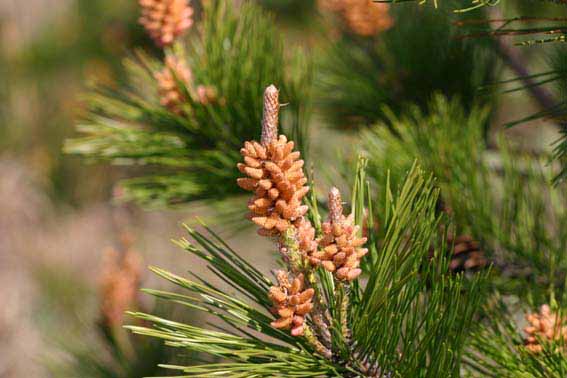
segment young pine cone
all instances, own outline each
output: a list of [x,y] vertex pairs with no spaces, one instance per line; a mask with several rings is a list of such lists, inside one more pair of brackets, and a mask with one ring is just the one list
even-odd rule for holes
[[321,264],[327,271],[334,272],[336,278],[342,281],[351,281],[357,278],[362,272],[359,267],[361,258],[369,251],[365,248],[360,248],[366,243],[367,238],[358,236],[360,230],[359,226],[354,225],[354,218],[353,213],[346,218],[343,213],[340,193],[337,188],[332,188],[329,194],[329,220],[322,224],[322,229],[323,235],[318,241],[321,249],[311,254],[310,261],[313,265],[317,265]]
[[351,31],[355,34],[366,37],[373,36],[388,29],[393,25],[393,21],[389,13],[389,4],[384,4],[376,3],[371,0],[360,0],[344,10],[343,16],[346,24]]
[[245,190],[253,191],[254,195],[249,202],[250,219],[260,227],[259,234],[266,236],[278,236],[294,223],[299,223],[308,210],[308,206],[302,205],[303,197],[308,193],[309,187],[305,185],[307,181],[302,170],[304,163],[300,158],[300,152],[293,150],[295,144],[283,135],[277,136],[277,130],[279,106],[277,89],[272,85],[266,89],[264,96],[264,115],[262,123],[262,138],[261,143],[254,141],[246,142],[240,152],[244,159],[244,163],[238,163],[238,169],[248,177],[237,179],[238,185]]
[[182,106],[186,99],[184,91],[179,84],[184,83],[187,88],[190,84],[192,79],[192,73],[183,60],[178,59],[173,56],[167,56],[165,62],[165,66],[162,71],[156,72],[154,76],[157,82],[158,88],[158,93],[160,97],[160,103],[172,112],[179,115],[183,114]]
[[172,44],[176,38],[192,25],[193,8],[190,7],[187,0],[139,0],[139,4],[141,8],[141,15],[139,22],[143,25],[150,36],[158,46],[162,47]]
[[556,313],[553,313],[548,305],[542,305],[540,309],[539,313],[535,313],[526,315],[526,319],[529,324],[524,330],[527,335],[525,342],[527,350],[533,353],[538,353],[542,351],[544,347],[540,344],[540,340],[556,341],[560,340],[567,341],[567,318],[560,319]]
[[218,92],[214,86],[198,85],[196,91],[197,99],[200,104],[205,105],[213,104],[218,103],[222,103],[224,99],[219,99]]
[[448,237],[447,242],[449,245],[454,244],[454,248],[449,267],[452,272],[457,272],[482,269],[488,265],[488,261],[483,251],[481,250],[478,242],[472,239],[472,237],[468,235],[460,235],[455,238],[450,236]]
[[337,13],[351,32],[358,35],[368,37],[375,35],[390,28],[393,24],[393,20],[389,13],[389,5],[377,3],[370,0],[319,0],[319,8]]
[[131,309],[136,306],[137,302],[141,277],[142,267],[141,257],[135,252],[129,249],[122,253],[114,249],[109,249],[104,253],[103,265],[100,279],[101,313],[104,325],[110,328],[118,327],[122,326],[124,313],[126,310]]
[[304,332],[304,328],[305,316],[313,309],[312,299],[314,295],[314,288],[309,288],[304,290],[304,278],[303,274],[298,274],[290,284],[288,273],[279,270],[276,274],[279,286],[272,286],[269,292],[269,297],[272,301],[274,305],[272,312],[280,317],[271,323],[274,328],[283,329],[287,329],[291,328],[291,334],[294,336],[301,336]]

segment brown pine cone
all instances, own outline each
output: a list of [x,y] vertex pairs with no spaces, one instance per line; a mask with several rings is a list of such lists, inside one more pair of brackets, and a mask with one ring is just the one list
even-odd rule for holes
[[447,241],[448,245],[454,244],[453,254],[449,265],[449,269],[454,272],[458,272],[465,271],[482,269],[488,265],[488,260],[485,256],[484,252],[481,250],[478,242],[468,235],[460,235],[456,237],[448,236]]
[[158,88],[158,93],[160,97],[160,103],[172,112],[179,115],[183,115],[182,105],[187,101],[183,88],[180,88],[179,83],[183,83],[187,87],[191,86],[192,76],[190,69],[186,65],[184,61],[172,56],[167,56],[165,62],[165,66],[162,71],[156,72],[154,76],[157,82]]
[[292,336],[302,336],[304,332],[304,328],[305,316],[313,309],[312,299],[315,293],[313,288],[304,289],[305,284],[303,274],[299,274],[289,283],[289,274],[283,271],[279,271],[275,274],[278,281],[278,286],[272,286],[269,292],[269,297],[272,301],[274,305],[272,311],[280,317],[271,323],[274,328],[283,329],[291,329]]
[[549,305],[541,305],[539,313],[527,314],[526,319],[529,325],[523,329],[527,335],[525,342],[526,347],[530,352],[537,353],[541,352],[543,348],[538,339],[549,340],[562,340],[567,341],[567,318],[559,319],[558,315],[552,312]]
[[249,202],[248,207],[250,211],[249,218],[260,227],[259,234],[266,236],[277,236],[288,229],[293,223],[299,223],[308,210],[307,206],[302,204],[303,197],[308,193],[309,187],[305,185],[307,181],[303,172],[304,161],[300,159],[300,152],[293,151],[294,143],[281,134],[277,139],[277,123],[279,106],[277,89],[272,85],[265,90],[264,113],[262,132],[262,144],[254,141],[245,143],[240,152],[244,159],[244,163],[238,163],[238,169],[248,177],[238,179],[237,182],[240,187],[255,193]]
[[193,8],[189,5],[187,0],[139,0],[139,4],[141,8],[141,16],[139,20],[156,44],[161,47],[170,45],[174,42],[175,38],[184,33],[193,23],[192,17],[193,15]]
[[329,220],[322,224],[322,228],[323,236],[317,241],[321,249],[311,254],[310,259],[311,264],[316,265],[321,264],[328,272],[334,272],[336,279],[343,281],[351,281],[357,278],[362,272],[359,267],[361,258],[367,254],[368,250],[362,247],[368,240],[364,237],[359,237],[360,226],[354,225],[354,218],[353,213],[346,218],[343,213],[340,193],[337,188],[332,188],[329,194]]

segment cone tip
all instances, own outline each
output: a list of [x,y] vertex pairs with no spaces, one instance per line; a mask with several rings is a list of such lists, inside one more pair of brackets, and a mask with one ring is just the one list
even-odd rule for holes
[[265,90],[265,95],[269,95],[276,94],[279,92],[275,85],[274,84],[270,84]]

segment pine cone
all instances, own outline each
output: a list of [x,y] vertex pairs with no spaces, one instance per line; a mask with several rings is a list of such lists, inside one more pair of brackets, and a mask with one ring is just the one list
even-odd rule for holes
[[105,252],[103,262],[103,266],[100,278],[101,312],[104,325],[110,328],[121,327],[123,323],[124,312],[135,307],[137,302],[141,278],[142,266],[141,257],[135,252],[129,249],[122,253],[114,249],[110,249]]
[[213,104],[219,102],[218,93],[215,87],[211,86],[199,85],[196,90],[197,94],[197,98],[200,104],[205,105]]
[[183,89],[179,87],[179,82],[184,83],[188,88],[192,80],[192,75],[190,70],[186,65],[184,61],[172,56],[167,56],[165,62],[165,66],[162,71],[154,73],[154,76],[158,85],[158,93],[160,97],[160,103],[172,112],[179,115],[183,115],[182,105],[187,100]]
[[449,267],[452,272],[457,272],[482,269],[488,265],[488,261],[483,251],[481,250],[478,242],[472,239],[472,237],[468,235],[460,235],[455,238],[450,236],[446,239],[449,245],[454,244],[454,248]]
[[298,246],[300,251],[302,252],[304,256],[309,256],[317,250],[318,245],[315,239],[315,230],[309,221],[305,218],[301,218],[298,222],[296,222]]
[[139,22],[143,25],[150,36],[158,46],[162,47],[172,44],[177,37],[185,32],[193,23],[192,17],[194,8],[190,7],[187,0],[139,0],[139,4],[141,8],[141,15]]
[[369,251],[365,248],[360,248],[366,243],[367,238],[358,236],[360,230],[359,226],[354,225],[354,218],[353,213],[346,218],[343,213],[340,193],[337,188],[332,188],[329,194],[329,220],[322,224],[322,228],[323,236],[318,240],[318,244],[322,249],[311,254],[310,261],[313,265],[317,265],[321,264],[327,271],[334,272],[337,279],[344,281],[351,281],[357,278],[362,272],[359,267],[361,258]]
[[298,226],[309,207],[302,205],[303,197],[308,193],[309,187],[305,185],[307,181],[302,170],[304,163],[300,158],[300,152],[293,151],[294,143],[281,134],[277,139],[277,125],[279,105],[277,89],[272,85],[265,90],[264,113],[262,129],[262,143],[254,142],[246,142],[240,152],[244,158],[244,163],[238,163],[238,170],[249,177],[237,179],[238,185],[245,190],[254,191],[255,195],[249,200],[250,219],[260,227],[259,234],[266,236],[278,236],[296,222]]
[[319,3],[320,8],[331,11],[339,15],[347,27],[355,34],[367,37],[375,35],[390,28],[393,24],[393,20],[389,13],[389,5],[377,3],[370,0],[320,0]]
[[554,341],[562,340],[567,341],[567,318],[559,319],[557,314],[553,313],[548,305],[542,305],[540,309],[539,313],[530,314],[526,315],[526,319],[530,325],[523,329],[527,335],[525,342],[526,347],[530,352],[537,353],[542,351],[543,347],[539,342],[538,338],[551,341],[556,340]]
[[279,286],[272,286],[269,293],[269,297],[274,304],[273,313],[280,317],[271,323],[274,328],[283,329],[287,329],[291,328],[291,334],[294,336],[302,336],[304,332],[304,328],[305,316],[313,309],[312,299],[315,293],[313,288],[304,289],[304,278],[303,274],[298,274],[290,284],[288,273],[279,270],[276,275]]

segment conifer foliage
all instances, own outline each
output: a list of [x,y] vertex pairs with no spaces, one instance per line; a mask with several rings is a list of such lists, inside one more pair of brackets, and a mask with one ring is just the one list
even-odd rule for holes
[[[517,152],[503,138],[489,146],[487,132],[492,109],[489,96],[477,99],[478,87],[496,74],[494,44],[455,37],[457,28],[491,23],[483,9],[475,11],[476,21],[465,16],[456,24],[451,21],[452,5],[413,7],[360,0],[318,0],[322,23],[330,37],[317,64],[315,100],[311,99],[311,62],[302,55],[285,53],[281,32],[271,17],[252,2],[210,1],[140,0],[140,23],[159,49],[158,57],[139,51],[124,62],[129,76],[122,87],[95,87],[87,98],[88,111],[78,129],[83,135],[67,142],[66,151],[98,161],[141,166],[134,177],[123,181],[119,195],[146,204],[162,206],[207,199],[213,205],[231,197],[239,218],[257,227],[257,238],[268,239],[275,259],[266,272],[235,250],[203,221],[199,230],[185,225],[188,236],[176,241],[178,247],[203,261],[215,278],[214,282],[191,271],[189,276],[155,267],[149,269],[176,288],[169,290],[142,289],[147,295],[208,322],[181,321],[170,311],[140,307],[135,293],[140,283],[139,265],[130,253],[113,259],[104,281],[102,313],[109,347],[123,372],[138,374],[137,365],[160,359],[159,370],[143,370],[149,374],[170,374],[181,377],[362,377],[373,378],[504,377],[565,377],[567,373],[567,257],[567,219],[565,185],[551,179],[562,171],[548,164],[550,157]],[[324,163],[309,155],[308,114],[313,103],[322,111],[321,121],[331,120],[335,128],[351,128],[359,157],[341,156]],[[82,354],[75,359],[95,367],[109,376],[116,371]],[[130,309],[127,328],[132,334],[116,337],[126,306]],[[330,167],[340,172],[315,185],[315,176]],[[147,340],[134,343],[135,358],[129,359],[122,340]],[[562,158],[562,146],[554,154]]]
[[[447,262],[442,251],[448,246],[438,242],[435,231],[441,221],[435,210],[437,194],[432,181],[417,167],[413,167],[397,195],[387,192],[386,235],[382,246],[363,249],[366,239],[360,236],[360,220],[353,213],[345,217],[339,192],[334,187],[329,194],[329,220],[323,224],[316,207],[291,206],[292,201],[307,195],[304,185],[292,185],[301,174],[293,166],[300,160],[280,158],[292,154],[293,144],[282,135],[276,137],[275,122],[265,121],[277,119],[276,107],[270,107],[271,99],[278,91],[271,85],[265,92],[265,115],[261,142],[247,142],[241,151],[246,163],[240,169],[249,176],[244,187],[255,192],[250,202],[251,219],[261,226],[259,234],[272,238],[285,269],[276,271],[274,282],[243,259],[209,228],[203,233],[187,227],[191,240],[181,239],[178,246],[206,261],[213,272],[234,290],[234,294],[206,282],[196,281],[156,268],[151,269],[157,274],[186,290],[180,293],[146,290],[150,294],[218,317],[215,329],[206,329],[142,313],[131,313],[136,317],[154,324],[154,328],[128,326],[133,332],[163,339],[167,345],[224,358],[226,362],[187,366],[163,365],[186,376],[212,377],[221,374],[231,377],[318,376],[340,377],[459,376],[460,358],[480,296],[478,277],[465,285],[462,277],[446,276]],[[358,182],[354,200],[369,204],[366,182]],[[364,282],[359,280],[363,264],[371,273]],[[435,244],[435,254],[430,256],[430,244]],[[278,196],[267,193],[276,188]]]
[[[159,46],[165,46],[163,62],[139,51],[124,62],[129,76],[125,87],[113,88],[96,86],[87,98],[88,111],[78,128],[85,136],[67,142],[65,149],[70,153],[82,155],[94,161],[108,161],[114,164],[146,166],[136,177],[123,181],[118,192],[124,199],[134,199],[143,204],[161,206],[183,203],[197,199],[225,198],[238,190],[224,183],[237,178],[233,168],[239,158],[238,148],[242,140],[248,140],[259,133],[262,115],[261,99],[264,88],[272,81],[281,84],[283,101],[289,101],[286,118],[289,131],[296,134],[305,120],[302,101],[307,101],[309,83],[308,64],[285,63],[281,38],[270,17],[251,3],[246,3],[237,9],[228,1],[210,1],[205,4],[199,28],[190,28],[193,10],[191,3],[184,1],[141,1],[142,23]],[[297,77],[303,78],[302,83],[295,82]]]

